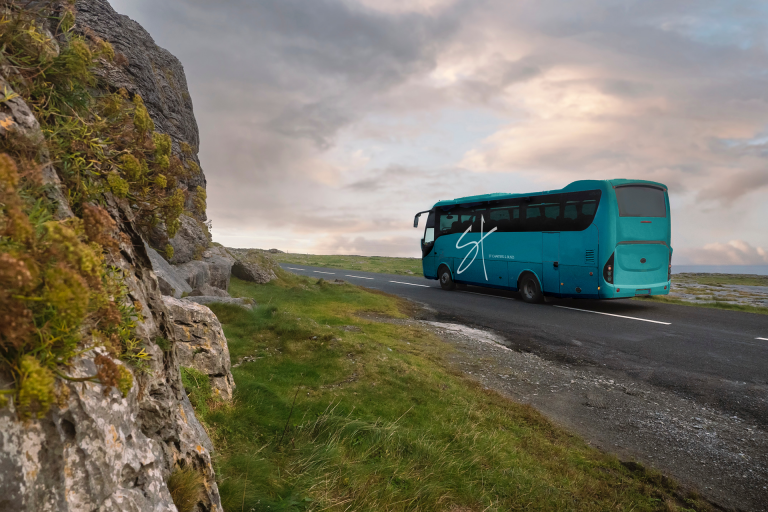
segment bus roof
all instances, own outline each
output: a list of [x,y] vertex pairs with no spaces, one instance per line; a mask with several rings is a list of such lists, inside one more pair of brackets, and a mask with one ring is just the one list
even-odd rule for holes
[[506,199],[527,197],[537,195],[544,195],[589,190],[602,189],[631,184],[643,184],[655,186],[667,190],[667,187],[661,183],[643,180],[617,179],[611,180],[581,180],[573,182],[562,189],[537,192],[522,193],[518,194],[506,193],[493,193],[471,196],[462,197],[449,200],[441,200],[434,204],[432,208],[453,205],[466,205]]

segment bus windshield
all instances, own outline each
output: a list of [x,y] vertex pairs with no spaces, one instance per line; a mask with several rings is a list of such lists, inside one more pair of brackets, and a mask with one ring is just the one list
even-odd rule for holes
[[624,217],[666,217],[666,207],[665,194],[664,190],[654,187],[638,185],[632,185],[628,186],[622,186],[615,189],[619,210],[619,216]]

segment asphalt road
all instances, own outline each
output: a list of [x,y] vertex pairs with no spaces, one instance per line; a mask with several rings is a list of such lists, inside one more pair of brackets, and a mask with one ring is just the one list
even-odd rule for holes
[[400,296],[425,304],[434,309],[441,320],[459,322],[496,331],[507,339],[511,348],[533,352],[548,358],[574,364],[595,365],[626,373],[633,377],[670,390],[764,426],[768,426],[768,315],[630,300],[597,301],[591,300],[557,299],[538,305],[524,303],[516,293],[471,286],[465,290],[443,291],[437,281],[415,277],[283,264],[283,268],[297,274],[331,280],[339,279]]

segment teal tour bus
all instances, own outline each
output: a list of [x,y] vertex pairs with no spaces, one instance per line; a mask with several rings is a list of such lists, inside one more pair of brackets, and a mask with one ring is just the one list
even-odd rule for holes
[[527,302],[541,302],[544,296],[572,298],[608,299],[669,294],[672,250],[669,201],[667,187],[655,182],[621,179],[601,181],[577,181],[560,190],[523,194],[496,193],[439,201],[429,210],[416,214],[413,227],[418,227],[420,215],[428,214],[421,244],[424,277],[438,279],[443,289],[452,290],[458,285],[474,285],[518,291]]

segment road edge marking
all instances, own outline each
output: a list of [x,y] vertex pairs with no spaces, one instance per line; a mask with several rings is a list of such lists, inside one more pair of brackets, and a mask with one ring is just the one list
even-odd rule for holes
[[755,339],[759,340],[768,341],[768,338],[756,337]]
[[647,322],[665,325],[671,325],[671,323],[633,317],[614,314],[595,311],[581,309],[563,306],[557,305],[552,305],[554,307],[572,310],[592,313],[621,318]]
[[392,283],[408,285],[412,286],[425,287],[431,287],[432,286],[419,284],[403,282],[393,281],[390,280],[389,282]]

